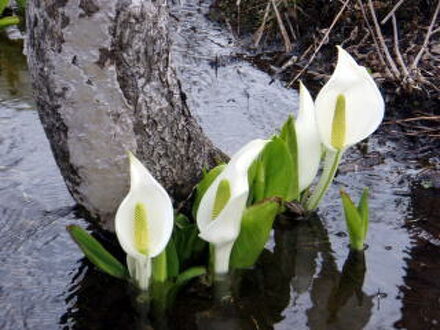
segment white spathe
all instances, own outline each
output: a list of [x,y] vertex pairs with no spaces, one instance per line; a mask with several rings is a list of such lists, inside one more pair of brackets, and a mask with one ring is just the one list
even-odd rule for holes
[[[115,222],[115,229],[118,240],[122,248],[127,254],[127,265],[131,276],[136,282],[140,288],[146,290],[148,286],[151,273],[151,258],[155,257],[161,253],[167,245],[172,233],[174,220],[174,213],[171,199],[165,190],[153,177],[150,173],[143,165],[133,154],[129,153],[130,169],[130,190],[120,205],[116,213]],[[147,229],[148,253],[141,253],[137,248],[135,242],[135,207],[140,204],[146,212],[147,225]]]
[[295,123],[295,128],[297,140],[298,156],[298,173],[299,191],[302,192],[312,183],[318,171],[320,163],[322,150],[321,141],[316,122],[315,111],[315,106],[312,98],[306,87],[300,82],[300,92],[299,113]]
[[320,91],[315,101],[316,115],[317,124],[322,141],[325,146],[331,150],[335,150],[331,143],[332,139],[332,125],[335,109],[337,97],[342,94],[345,98],[345,136],[343,145],[343,149],[355,144],[364,139],[374,132],[380,124],[384,115],[384,102],[381,94],[377,86],[365,67],[358,65],[355,61],[345,50],[338,46],[338,58],[336,68],[330,79],[323,87]]
[[[200,232],[199,236],[204,240],[212,244],[215,250],[214,255],[214,266],[216,274],[224,274],[228,272],[229,268],[229,260],[232,247],[240,232],[241,221],[248,197],[249,193],[248,170],[252,163],[257,157],[268,141],[266,140],[257,139],[250,142],[232,156],[231,160],[223,171],[213,182],[202,197],[197,213],[197,224]],[[228,180],[230,187],[230,197],[224,207],[215,219],[213,217],[213,210],[218,187],[220,182],[224,180]]]

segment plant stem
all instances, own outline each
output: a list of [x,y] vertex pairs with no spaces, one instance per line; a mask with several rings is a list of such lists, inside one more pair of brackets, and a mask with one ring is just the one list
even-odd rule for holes
[[153,263],[152,270],[153,281],[162,283],[166,281],[167,279],[167,265],[166,250],[165,250],[153,259]]
[[326,153],[324,165],[324,169],[319,182],[313,193],[307,201],[305,207],[307,211],[315,211],[325,194],[333,180],[335,175],[343,153],[343,150],[331,151],[333,150],[327,150]]

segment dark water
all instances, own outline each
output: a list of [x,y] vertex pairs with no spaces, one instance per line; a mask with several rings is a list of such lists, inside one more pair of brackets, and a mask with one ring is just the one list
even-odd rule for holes
[[[315,217],[305,220],[282,217],[277,223],[273,235],[256,268],[238,273],[233,284],[233,299],[222,303],[212,303],[211,293],[196,282],[181,293],[168,319],[153,320],[153,326],[135,307],[130,298],[128,286],[97,271],[86,262],[65,231],[66,225],[73,223],[88,226],[78,213],[55,164],[31,98],[31,92],[20,41],[11,41],[1,36],[0,44],[0,329],[150,329],[158,322],[172,329],[383,329],[397,328],[418,329],[440,329],[440,196],[438,144],[422,144],[402,136],[390,135],[386,125],[361,148],[353,148],[346,154],[332,189]],[[282,99],[271,117],[270,99],[266,100],[263,91],[268,88],[269,78],[246,63],[233,61],[233,54],[225,50],[217,73],[212,69],[216,54],[226,47],[216,39],[218,51],[202,43],[194,51],[197,55],[201,48],[206,53],[196,61],[179,59],[181,75],[193,76],[201,86],[192,85],[193,105],[212,138],[226,149],[233,151],[240,144],[257,135],[269,135],[289,110],[288,101]],[[337,191],[342,187],[357,199],[365,185],[371,189],[371,221],[367,249],[363,255],[349,255],[345,226]],[[209,96],[217,93],[227,87],[234,97],[214,99],[211,110],[207,107]],[[107,233],[97,233],[115,253],[121,253]],[[259,88],[244,88],[248,92],[232,93],[237,85],[243,86],[249,82]],[[270,86],[273,95],[287,95],[280,85]],[[218,119],[233,115],[234,120],[218,126]],[[217,34],[226,44],[230,41],[218,29]],[[192,65],[199,64],[203,71],[192,71]],[[185,12],[191,17],[191,7]]]

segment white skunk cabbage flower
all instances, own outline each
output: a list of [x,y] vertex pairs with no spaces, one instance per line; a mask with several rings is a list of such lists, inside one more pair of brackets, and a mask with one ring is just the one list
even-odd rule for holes
[[329,81],[323,86],[316,99],[315,103],[317,124],[322,141],[327,148],[331,150],[344,150],[348,147],[357,143],[372,134],[379,126],[384,116],[384,101],[377,86],[365,67],[358,65],[355,61],[345,50],[338,46],[338,58],[335,70]]
[[171,199],[165,190],[153,177],[150,173],[143,165],[133,154],[129,153],[130,169],[130,190],[118,208],[115,219],[115,229],[117,237],[122,248],[127,254],[127,264],[130,275],[134,280],[140,289],[144,290],[148,289],[151,274],[151,258],[158,256],[166,247],[171,236],[173,228],[173,221],[174,214]]
[[258,139],[250,142],[237,152],[233,156],[228,164],[221,174],[214,180],[201,199],[196,216],[201,238],[214,246],[214,268],[216,274],[226,274],[229,269],[229,260],[233,245],[239,235],[243,213],[245,209],[249,193],[248,170],[252,163],[257,157],[268,141]]
[[320,163],[322,150],[321,141],[316,122],[315,113],[315,106],[312,98],[306,87],[300,82],[300,92],[299,113],[295,122],[295,128],[297,140],[298,156],[298,175],[299,191],[301,192],[311,185],[318,171]]

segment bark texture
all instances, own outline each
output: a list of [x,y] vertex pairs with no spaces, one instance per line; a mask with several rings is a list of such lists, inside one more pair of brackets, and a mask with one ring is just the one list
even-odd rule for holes
[[164,0],[30,0],[28,4],[27,22],[28,26],[27,47],[28,62],[35,89],[35,94],[40,118],[51,145],[55,158],[69,190],[76,201],[87,209],[92,215],[100,218],[106,228],[112,228],[113,213],[128,189],[128,168],[126,150],[132,150],[178,202],[185,199],[198,179],[203,168],[208,168],[225,159],[224,154],[216,148],[204,134],[185,103],[185,96],[169,60],[170,42],[168,35],[169,19],[168,8]]

